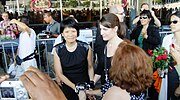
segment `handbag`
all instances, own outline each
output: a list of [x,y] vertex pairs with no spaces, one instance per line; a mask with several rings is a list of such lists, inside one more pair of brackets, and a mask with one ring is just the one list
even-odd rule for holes
[[22,60],[17,54],[16,59],[16,63],[17,65],[21,65],[22,62],[24,62],[23,58]]
[[17,55],[16,58],[16,63],[17,65],[21,65],[22,63],[22,62],[33,59],[35,54],[36,50],[33,50],[35,51],[26,57],[22,59]]
[[174,93],[175,96],[178,97],[180,96],[180,83],[179,85],[176,89]]

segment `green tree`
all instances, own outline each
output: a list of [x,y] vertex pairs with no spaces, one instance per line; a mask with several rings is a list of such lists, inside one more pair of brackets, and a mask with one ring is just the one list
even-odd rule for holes
[[86,1],[84,2],[83,2],[82,6],[84,6],[89,7],[90,5],[90,1]]
[[69,6],[76,7],[78,6],[78,2],[75,0],[70,0],[69,2]]

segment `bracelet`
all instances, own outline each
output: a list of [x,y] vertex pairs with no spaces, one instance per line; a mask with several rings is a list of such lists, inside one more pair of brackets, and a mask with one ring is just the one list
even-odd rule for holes
[[90,83],[90,88],[92,89],[96,88],[95,87],[94,81],[90,81],[89,85]]

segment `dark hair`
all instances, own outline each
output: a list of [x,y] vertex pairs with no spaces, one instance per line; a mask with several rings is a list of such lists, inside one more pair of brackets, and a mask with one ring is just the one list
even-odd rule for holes
[[21,19],[19,20],[27,25],[29,25],[29,17],[27,16],[19,16],[18,19]]
[[61,25],[60,30],[62,34],[64,30],[64,29],[68,27],[71,28],[75,28],[77,31],[77,36],[79,36],[79,25],[75,20],[73,17],[68,17],[61,22]]
[[125,33],[122,31],[124,31],[124,27],[123,29],[122,26],[119,25],[123,25],[125,24],[120,24],[119,18],[114,14],[113,13],[109,13],[104,15],[103,15],[102,19],[101,17],[100,23],[104,26],[108,28],[114,28],[116,25],[118,27],[117,34],[119,37],[123,39],[125,37]]
[[110,76],[110,78],[115,84],[115,86],[117,86],[123,89],[124,89],[132,94],[138,94],[144,91],[149,87],[150,87],[153,81],[152,74],[153,76],[153,67],[151,58],[146,54],[144,50],[137,46],[126,42],[121,42],[123,43],[120,43],[113,57],[112,61],[112,65],[109,72]]
[[176,11],[174,12],[171,14],[170,14],[169,18],[173,15],[174,15],[180,18],[180,11]]
[[44,15],[43,13],[44,16],[46,14],[49,18],[49,16],[53,16],[51,11],[44,11]]
[[148,10],[143,10],[140,14],[140,16],[145,15],[147,15],[148,18],[153,18],[150,11]]

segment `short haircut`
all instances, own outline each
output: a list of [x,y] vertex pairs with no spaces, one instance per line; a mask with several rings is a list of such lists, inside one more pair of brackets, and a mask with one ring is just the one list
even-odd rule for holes
[[100,21],[101,25],[102,25],[108,28],[114,28],[116,25],[118,28],[117,33],[119,37],[123,39],[125,37],[125,33],[123,32],[122,31],[122,30],[120,25],[124,25],[125,24],[120,24],[119,18],[114,14],[113,13],[109,13],[104,15],[103,16]]
[[115,86],[117,86],[123,89],[124,89],[132,94],[139,94],[146,90],[149,86],[150,87],[153,81],[153,77],[152,79],[153,73],[153,67],[151,58],[146,54],[144,50],[137,46],[126,42],[121,42],[123,43],[120,43],[114,55],[111,63],[112,65],[109,72],[110,76],[110,78],[115,84]]
[[1,16],[6,15],[8,15],[9,18],[9,13],[7,12],[3,12],[1,15]]
[[42,15],[46,15],[49,16],[47,17],[52,16],[52,12],[50,11],[44,11],[44,14]]
[[61,25],[60,30],[62,34],[65,28],[75,28],[77,31],[77,36],[79,36],[79,28],[80,30],[79,25],[77,22],[78,21],[74,21],[76,20],[72,17],[68,17],[61,22]]
[[18,19],[21,19],[19,20],[27,25],[29,25],[29,17],[27,16],[19,16]]
[[170,14],[169,18],[170,17],[174,15],[180,18],[180,11],[175,11],[171,14]]

